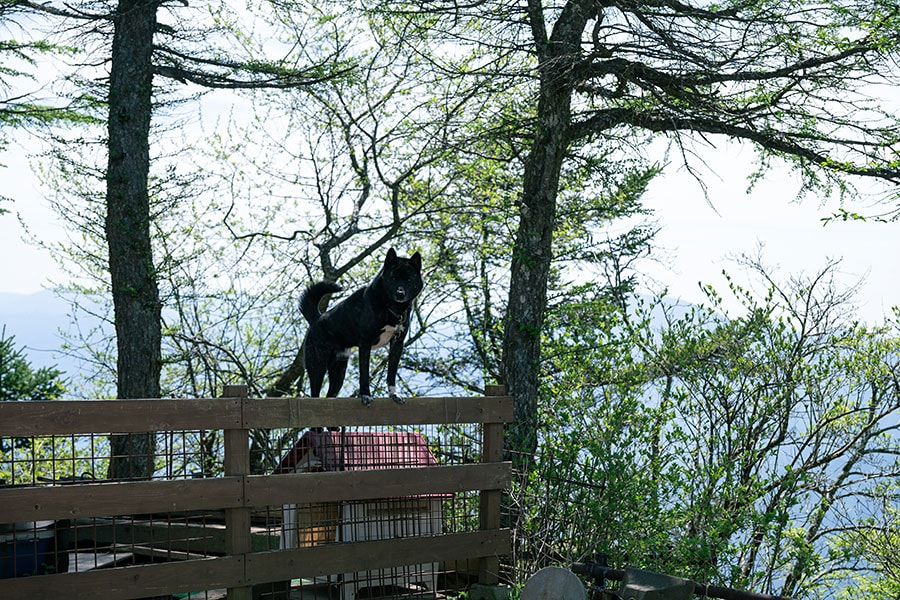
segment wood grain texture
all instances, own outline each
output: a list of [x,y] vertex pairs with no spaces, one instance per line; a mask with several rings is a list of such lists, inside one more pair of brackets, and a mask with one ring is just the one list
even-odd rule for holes
[[292,427],[296,428],[379,425],[404,425],[452,423],[506,423],[513,419],[513,401],[509,396],[491,397],[443,398],[411,398],[402,406],[384,398],[376,398],[372,406],[366,407],[356,398],[315,399],[309,398],[269,398],[163,399],[21,402],[0,402],[0,437],[12,437],[100,433],[123,433],[176,430]]
[[256,553],[247,557],[248,571],[253,573],[253,583],[262,583],[295,578],[302,578],[403,566],[431,562],[441,562],[508,553],[511,541],[509,530],[493,530],[424,537],[399,538],[388,540],[336,544],[302,549]]
[[124,567],[54,575],[8,579],[3,581],[3,600],[30,600],[56,598],[69,598],[81,600],[121,600],[209,589],[221,589],[245,584],[245,557],[233,556],[188,561]]
[[3,580],[3,600],[33,600],[37,598],[77,598],[81,600],[125,600],[156,595],[212,589],[248,587],[255,584],[365,570],[388,568],[425,562],[445,562],[485,556],[495,556],[509,551],[512,536],[507,529],[435,536],[337,544],[303,549],[262,552],[239,556],[229,556],[143,566],[134,566],[65,574]]
[[247,502],[252,505],[299,503],[312,503],[404,497],[418,495],[445,494],[472,490],[491,489],[499,490],[508,487],[511,480],[511,463],[493,463],[417,468],[381,469],[376,470],[287,474],[272,476],[251,476],[247,478],[246,485]]
[[243,505],[243,480],[240,476],[203,479],[139,482],[90,483],[59,486],[17,487],[0,490],[0,498],[3,504],[2,517],[3,522],[17,522],[50,519],[56,520],[77,518],[219,509]]
[[170,430],[217,429],[238,428],[241,424],[241,401],[233,398],[215,399],[162,399],[19,402],[0,402],[0,437],[12,437],[58,435],[85,433],[123,433]]
[[283,398],[249,399],[244,404],[244,427],[251,428],[290,427],[326,427],[380,425],[399,425],[510,422],[514,413],[512,398],[507,396],[487,397],[447,398],[443,397],[410,398],[402,406],[386,398],[376,398],[371,406],[364,406],[358,398]]

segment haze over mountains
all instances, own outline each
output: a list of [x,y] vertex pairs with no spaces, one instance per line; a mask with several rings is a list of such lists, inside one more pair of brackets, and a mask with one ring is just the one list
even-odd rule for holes
[[54,366],[69,375],[74,375],[79,368],[77,360],[62,353],[61,348],[65,340],[60,332],[68,328],[70,320],[68,302],[50,291],[42,291],[30,294],[0,293],[0,331],[4,331],[5,338],[14,337],[15,347],[22,348],[33,368]]

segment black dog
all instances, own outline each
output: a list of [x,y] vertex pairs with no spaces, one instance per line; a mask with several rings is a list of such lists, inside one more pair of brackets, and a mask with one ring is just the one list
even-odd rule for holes
[[326,371],[329,378],[327,397],[337,397],[343,383],[351,348],[359,346],[359,391],[362,402],[367,405],[372,403],[369,368],[371,350],[390,343],[387,378],[389,396],[400,405],[405,401],[396,391],[396,377],[413,301],[422,289],[421,258],[417,251],[411,258],[400,258],[392,247],[388,252],[382,269],[368,285],[359,289],[325,313],[320,313],[318,305],[324,295],[341,291],[342,287],[333,282],[320,281],[307,289],[301,300],[301,312],[311,325],[306,335],[304,361],[309,378],[311,397],[319,397]]

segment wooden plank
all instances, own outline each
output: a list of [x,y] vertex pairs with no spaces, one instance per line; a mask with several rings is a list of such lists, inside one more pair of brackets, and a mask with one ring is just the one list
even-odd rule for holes
[[384,398],[377,398],[370,408],[353,398],[319,399],[304,398],[242,399],[232,397],[213,399],[189,399],[92,400],[0,403],[0,437],[12,437],[98,433],[125,433],[153,431],[204,429],[296,427],[312,427],[497,422],[510,422],[512,418],[512,398],[504,396],[459,398],[411,398],[402,406]]
[[[495,530],[422,537],[339,544],[285,551],[277,551],[159,564],[123,567],[75,573],[8,579],[3,582],[3,600],[31,600],[35,598],[77,598],[81,600],[125,600],[150,596],[223,588],[244,589],[240,586],[286,580],[301,577],[311,577],[432,562],[444,562],[510,553],[511,537],[509,530]],[[244,579],[245,568],[253,579]]]
[[0,402],[0,437],[13,437],[59,435],[86,433],[122,433],[173,430],[206,429],[221,429],[241,426],[241,400],[233,398],[215,399],[163,399],[9,402]]
[[507,389],[505,385],[499,384],[486,384],[484,390],[484,395],[490,397],[507,396]]
[[[498,488],[484,489],[480,492],[479,507],[480,529],[485,530],[493,530],[500,527],[502,504],[502,490]],[[483,428],[482,451],[482,461],[488,464],[497,463],[503,460],[504,448],[504,427],[502,423],[484,423]],[[499,582],[499,556],[485,556],[479,562],[479,572],[478,581],[483,584],[494,585]],[[506,391],[505,386],[486,386],[485,394],[505,395]]]
[[381,425],[404,425],[454,423],[510,422],[513,416],[512,401],[511,397],[499,397],[437,398],[409,398],[404,405],[399,405],[387,398],[376,398],[371,406],[365,406],[357,398],[279,398],[247,399],[244,408],[244,428],[257,428],[291,427],[295,428]]
[[57,520],[74,518],[219,509],[235,506],[242,506],[243,481],[241,477],[157,481],[90,483],[56,486],[45,486],[0,488],[0,504],[3,508],[3,522],[15,522],[51,519]]
[[511,481],[511,463],[494,463],[490,464],[473,464],[415,468],[378,469],[359,471],[302,473],[267,476],[249,476],[246,480],[246,496],[248,505],[255,506],[270,504],[311,503],[402,497],[426,494],[440,494],[487,489],[503,489],[508,487]]
[[247,571],[255,584],[287,580],[294,578],[306,578],[432,562],[440,562],[487,556],[496,556],[510,553],[511,535],[509,530],[494,530],[421,537],[399,538],[384,540],[336,544],[292,550],[283,550],[247,555]]
[[[482,488],[480,502],[480,520],[482,529],[497,529],[500,525],[502,490],[508,486],[491,488]],[[484,424],[482,448],[482,458],[483,464],[507,464],[499,462],[503,460],[503,424]]]
[[244,556],[231,556],[181,562],[114,568],[75,573],[7,579],[3,581],[3,600],[33,600],[39,598],[77,598],[81,600],[124,600],[212,589],[220,589],[244,584]]
[[246,503],[245,478],[250,471],[249,452],[249,432],[244,429],[225,430],[224,440],[225,450],[225,470],[226,476],[239,476],[241,480],[241,496],[244,500],[243,504],[227,508],[225,512],[226,522],[226,551],[230,554],[243,554],[249,552],[252,546],[250,533],[251,523],[251,510]]
[[[225,550],[230,555],[243,555],[252,551],[251,510],[246,504],[245,477],[250,474],[250,444],[248,429],[243,427],[244,420],[243,415],[239,428],[225,429],[224,434],[224,470],[226,476],[242,476],[242,497],[245,501],[243,506],[225,509],[226,526],[225,535]],[[239,586],[228,586],[228,600],[252,600],[252,586],[245,582]],[[225,386],[224,395],[246,396],[247,388],[243,386]],[[246,398],[242,398],[241,407],[242,415],[245,407]]]

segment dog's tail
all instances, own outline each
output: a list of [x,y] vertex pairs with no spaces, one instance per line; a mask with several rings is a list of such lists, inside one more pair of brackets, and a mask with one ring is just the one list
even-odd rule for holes
[[320,317],[321,313],[319,309],[319,303],[324,295],[340,292],[343,288],[335,282],[321,281],[310,286],[302,295],[300,304],[301,312],[308,322],[312,323]]

